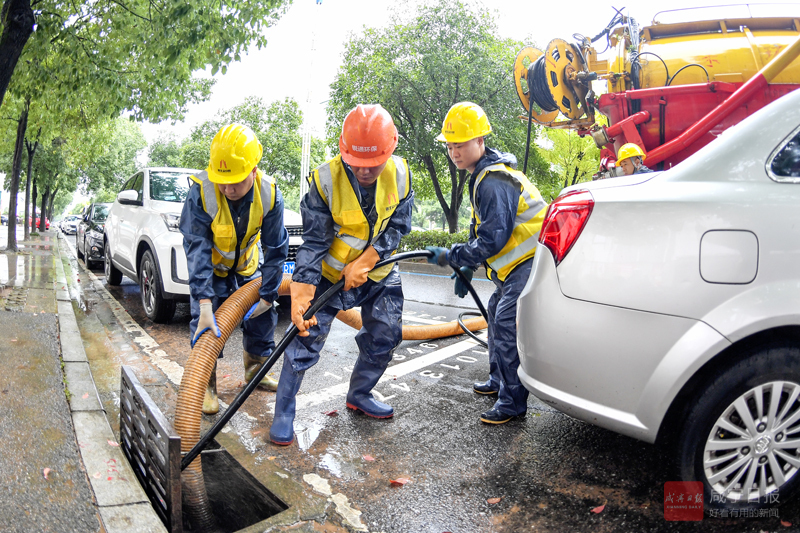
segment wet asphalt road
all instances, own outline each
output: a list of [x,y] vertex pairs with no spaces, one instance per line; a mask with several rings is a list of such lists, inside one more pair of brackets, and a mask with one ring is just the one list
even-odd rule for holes
[[[309,472],[328,480],[333,491],[345,494],[369,531],[392,533],[560,531],[649,531],[660,532],[797,531],[800,524],[800,503],[790,503],[768,518],[706,518],[701,522],[666,522],[663,515],[664,482],[674,480],[667,462],[669,451],[603,430],[568,417],[530,396],[528,416],[497,427],[479,423],[478,414],[490,408],[494,400],[472,393],[472,382],[486,379],[489,370],[486,350],[465,336],[427,341],[403,341],[386,373],[395,378],[379,384],[375,391],[396,409],[393,419],[376,420],[350,412],[343,404],[350,372],[358,354],[352,329],[336,321],[319,363],[307,372],[298,396],[297,443],[281,448],[268,442],[274,394],[256,390],[243,407],[249,416],[246,423],[231,423],[252,468],[274,461],[300,481]],[[100,267],[92,274],[113,299],[94,288],[92,276],[81,276],[84,322],[100,342],[118,353],[138,349],[125,335],[136,335],[139,327],[164,350],[168,360],[183,366],[189,354],[188,332],[189,304],[178,304],[174,320],[168,325],[152,324],[142,313],[138,286],[126,277],[118,288],[106,285]],[[403,273],[406,326],[452,320],[474,303],[452,296],[452,282],[448,277]],[[230,403],[242,387],[241,336],[238,330],[228,342],[218,372],[220,399]],[[165,386],[163,396],[156,399],[168,417],[173,415],[176,387]],[[485,305],[494,285],[481,279],[474,283]],[[137,325],[119,326],[120,313],[112,310],[117,301]],[[282,335],[290,323],[287,309],[281,311],[276,337]],[[104,398],[113,426],[115,397]],[[119,379],[111,372],[102,372],[95,379]],[[390,479],[408,478],[404,486],[391,485]],[[271,374],[278,377],[280,360]]]

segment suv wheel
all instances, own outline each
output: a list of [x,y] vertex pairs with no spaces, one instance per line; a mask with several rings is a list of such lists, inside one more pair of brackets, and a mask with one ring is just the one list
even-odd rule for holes
[[120,285],[122,278],[122,273],[114,266],[111,257],[111,253],[107,239],[104,243],[104,270],[106,281],[109,285],[116,286]]
[[76,238],[76,242],[75,245],[77,258],[80,260],[82,260],[84,259],[84,255],[81,251],[78,240]]
[[140,262],[139,277],[139,281],[142,301],[145,312],[148,318],[157,323],[166,323],[173,317],[175,310],[175,301],[163,298],[162,283],[158,269],[158,266],[154,259],[152,252],[148,249],[144,253]]
[[771,346],[764,348],[720,374],[710,383],[690,410],[678,443],[679,474],[684,481],[703,481],[707,508],[762,507],[788,501],[797,490],[800,479],[800,371],[800,348]]

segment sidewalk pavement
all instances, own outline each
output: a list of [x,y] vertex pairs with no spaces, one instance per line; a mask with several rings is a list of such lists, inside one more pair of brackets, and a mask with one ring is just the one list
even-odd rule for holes
[[3,490],[0,506],[0,529],[11,532],[48,531],[59,532],[166,532],[120,449],[101,403],[88,364],[67,286],[65,268],[69,269],[69,261],[61,258],[60,236],[54,229],[23,242],[21,227],[17,231],[18,252],[7,251],[7,225],[0,228],[0,404],[0,486]]

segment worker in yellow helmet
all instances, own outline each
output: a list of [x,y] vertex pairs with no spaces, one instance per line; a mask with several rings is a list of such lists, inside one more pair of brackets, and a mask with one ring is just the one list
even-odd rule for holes
[[653,172],[652,170],[645,166],[643,162],[646,156],[642,149],[636,143],[627,143],[620,148],[617,157],[617,164],[623,171],[625,176],[641,173]]
[[[487,116],[481,107],[471,102],[461,102],[452,106],[445,117],[438,140],[446,143],[448,156],[457,168],[471,173],[468,186],[472,215],[468,243],[454,245],[450,248],[427,247],[434,254],[427,261],[444,266],[449,264],[457,267],[471,281],[474,269],[483,264],[496,289],[490,299],[488,309],[489,380],[473,384],[474,393],[498,396],[494,406],[479,417],[486,424],[501,424],[526,413],[528,393],[517,375],[519,360],[516,339],[516,313],[519,296],[529,277],[541,227],[547,207],[539,192],[523,173],[516,169],[516,156],[486,147],[485,137],[492,131]],[[467,288],[455,274],[455,294],[463,298],[467,293]]]
[[[246,381],[250,382],[275,348],[274,333],[277,322],[277,314],[273,306],[283,274],[283,265],[288,253],[288,234],[283,222],[284,202],[281,194],[272,178],[264,175],[257,166],[262,156],[262,146],[250,128],[239,124],[231,124],[220,129],[211,143],[209,167],[192,177],[193,183],[184,205],[179,226],[188,263],[191,312],[190,332],[192,347],[204,332],[210,331],[219,338],[220,334],[214,313],[226,298],[248,281],[261,276],[260,299],[246,314],[243,321],[243,360]],[[215,414],[219,409],[216,387],[216,364],[206,391],[202,409],[205,414]],[[258,386],[274,392],[277,388],[277,381],[266,375]]]
[[[404,301],[398,266],[390,264],[375,268],[376,263],[395,254],[403,235],[410,233],[414,194],[411,188],[411,173],[406,160],[393,154],[400,139],[392,117],[380,104],[359,104],[345,116],[339,141],[339,154],[312,171],[309,177],[309,190],[300,201],[305,240],[297,252],[296,266],[290,288],[292,300],[291,318],[300,332],[287,347],[280,376],[269,440],[278,445],[290,445],[294,440],[295,399],[306,371],[316,364],[338,311],[360,307],[363,325],[354,338],[360,351],[352,371],[346,399],[346,407],[374,418],[391,418],[394,412],[392,406],[376,399],[372,392],[392,359],[394,350],[402,340],[402,311]],[[332,298],[307,321],[303,318],[314,300],[341,279],[345,280],[344,289]]]

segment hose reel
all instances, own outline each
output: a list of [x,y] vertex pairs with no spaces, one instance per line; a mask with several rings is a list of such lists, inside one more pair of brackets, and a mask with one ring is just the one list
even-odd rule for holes
[[[580,48],[561,39],[553,39],[544,52],[533,47],[523,48],[518,54],[514,64],[514,74],[515,88],[525,110],[530,113],[532,119],[541,124],[551,125],[560,112],[569,119],[574,120],[593,113],[586,99],[590,91],[590,82],[597,77],[588,71],[587,65]],[[534,105],[531,112],[531,99]]]

